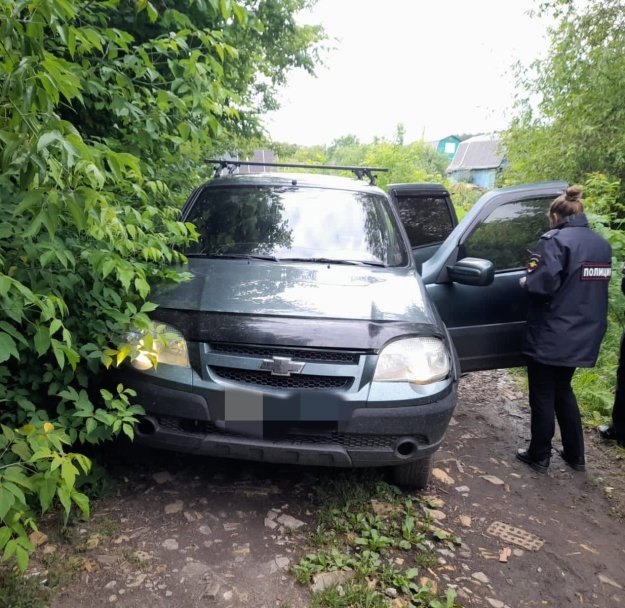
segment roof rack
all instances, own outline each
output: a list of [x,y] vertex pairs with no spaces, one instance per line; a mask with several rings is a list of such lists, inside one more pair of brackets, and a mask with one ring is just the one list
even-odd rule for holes
[[214,171],[214,177],[222,176],[224,171],[231,175],[239,166],[259,166],[283,168],[303,168],[309,170],[326,170],[349,171],[353,172],[358,179],[369,178],[371,186],[376,184],[376,177],[375,173],[384,172],[388,172],[387,168],[349,166],[320,165],[304,164],[282,163],[274,163],[250,161],[244,161],[225,159],[207,159],[206,162],[215,166]]

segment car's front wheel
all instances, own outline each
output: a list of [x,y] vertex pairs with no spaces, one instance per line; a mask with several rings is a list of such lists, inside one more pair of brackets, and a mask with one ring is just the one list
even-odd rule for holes
[[397,485],[404,486],[416,489],[424,489],[427,485],[429,481],[432,467],[432,456],[430,456],[404,464],[393,467],[393,480]]

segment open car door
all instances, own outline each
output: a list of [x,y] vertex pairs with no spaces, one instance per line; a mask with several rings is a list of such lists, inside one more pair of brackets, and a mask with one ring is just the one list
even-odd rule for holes
[[478,370],[521,366],[525,364],[521,353],[527,310],[527,295],[518,282],[525,273],[529,253],[543,233],[548,230],[548,208],[553,199],[567,188],[566,182],[546,182],[491,190],[483,195],[432,256],[423,262],[421,274],[427,289],[449,331],[455,345],[463,372]]
[[391,184],[388,188],[388,193],[390,198],[397,210],[410,242],[417,269],[421,272],[423,262],[431,257],[450,234],[458,223],[456,213],[449,193],[443,185],[431,183],[419,184]]

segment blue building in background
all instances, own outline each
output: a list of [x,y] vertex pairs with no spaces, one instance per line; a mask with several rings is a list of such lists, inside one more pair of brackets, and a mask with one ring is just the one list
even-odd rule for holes
[[496,176],[506,165],[505,155],[497,136],[492,134],[474,136],[459,143],[457,150],[446,172],[452,181],[457,183],[462,182],[473,184],[481,188],[488,189],[495,187]]
[[436,144],[436,148],[438,153],[446,156],[451,161],[456,153],[458,147],[461,142],[461,138],[456,135],[451,135],[439,140]]

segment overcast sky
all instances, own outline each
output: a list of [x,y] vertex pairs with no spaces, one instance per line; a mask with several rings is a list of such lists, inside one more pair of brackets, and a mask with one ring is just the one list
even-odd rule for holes
[[307,145],[326,144],[343,135],[354,134],[365,144],[375,136],[391,138],[399,122],[406,127],[406,143],[417,139],[436,140],[450,134],[491,132],[504,128],[508,122],[514,91],[511,67],[517,59],[526,64],[544,53],[546,48],[546,22],[527,16],[527,11],[536,5],[535,0],[319,0],[313,11],[300,15],[300,22],[323,24],[334,48],[326,54],[326,67],[319,67],[316,79],[301,71],[293,71],[288,86],[280,94],[282,109],[266,117],[265,124],[273,140]]

